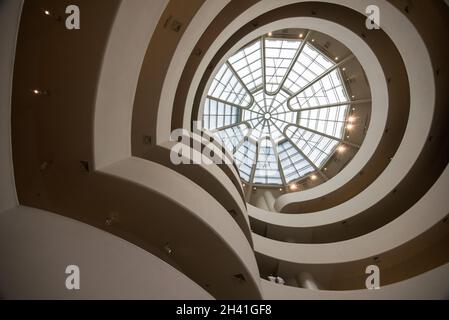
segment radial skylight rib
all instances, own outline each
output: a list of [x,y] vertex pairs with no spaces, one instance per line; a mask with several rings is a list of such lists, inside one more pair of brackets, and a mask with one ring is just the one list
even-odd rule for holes
[[223,143],[229,152],[233,153],[234,152],[236,147],[240,145],[240,144],[247,135],[249,130],[248,131],[248,127],[244,124],[240,124],[217,132],[216,136],[218,136]]
[[297,59],[284,84],[284,87],[291,92],[296,93],[298,92],[308,84],[316,79],[335,65],[331,60],[307,43],[304,47],[301,53]]
[[234,124],[238,122],[240,114],[240,109],[218,101],[211,99],[207,98],[203,111],[203,127],[209,130],[213,130]]
[[302,42],[301,40],[274,39],[270,38],[265,38],[265,89],[268,94],[274,94],[279,91],[281,85],[291,65]]
[[222,66],[212,82],[203,110],[204,127],[212,131],[227,149],[234,153],[235,162],[242,180],[249,183],[268,185],[284,185],[300,179],[314,171],[319,170],[335,151],[343,137],[350,104],[340,73],[338,66],[352,57],[350,56],[336,64],[309,43],[308,36],[303,40],[261,38],[251,43],[236,53]]
[[[288,96],[285,92],[281,91],[274,96],[268,95],[262,90],[254,94],[254,105],[248,110],[244,110],[242,114],[242,121],[248,121],[254,129],[251,134],[251,136],[255,141],[265,136],[270,136],[275,141],[280,140],[283,136],[282,131],[286,124],[294,122],[297,116],[294,113],[287,109],[286,104]],[[268,112],[273,116],[268,120],[264,119],[264,114]],[[278,120],[290,121],[287,123]]]
[[245,108],[250,106],[252,102],[252,96],[236,75],[226,62],[221,68],[218,73],[213,80],[208,93],[208,96],[214,97],[232,104],[236,104],[241,106]]
[[235,162],[238,169],[241,177],[244,181],[249,182],[253,166],[256,160],[256,145],[248,140],[246,140],[237,150],[234,155]]
[[285,178],[287,183],[289,183],[302,177],[315,170],[315,169],[295,148],[290,141],[286,141],[278,145],[279,158],[283,172]]
[[229,58],[229,62],[232,66],[238,75],[249,91],[251,91],[263,84],[263,80],[261,42],[262,41],[258,40],[253,43]]
[[295,143],[298,147],[316,167],[320,168],[327,160],[330,155],[332,154],[339,143],[339,141],[318,134],[299,128],[289,127],[287,130],[287,135],[293,143]]
[[317,109],[311,109],[300,112],[299,120],[299,125],[318,132],[337,138],[341,138],[344,132],[345,121],[349,107],[348,105],[342,105],[333,107]]
[[292,98],[289,102],[292,109],[296,110],[300,109],[317,107],[321,105],[326,105],[347,102],[349,101],[338,70],[336,69],[316,82],[300,93]]
[[269,140],[264,140],[261,144],[258,150],[258,158],[256,166],[255,174],[254,179],[254,183],[266,184],[275,185],[281,185],[282,181],[279,170],[278,165],[278,161],[273,147]]

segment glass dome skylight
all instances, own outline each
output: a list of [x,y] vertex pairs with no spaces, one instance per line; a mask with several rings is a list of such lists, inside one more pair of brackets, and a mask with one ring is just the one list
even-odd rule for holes
[[349,106],[348,94],[341,78],[339,65],[306,40],[269,37],[262,37],[244,47],[228,59],[219,70],[212,81],[207,94],[202,114],[203,127],[214,134],[234,156],[241,178],[244,182],[259,185],[286,185],[314,172],[318,172],[343,141]]

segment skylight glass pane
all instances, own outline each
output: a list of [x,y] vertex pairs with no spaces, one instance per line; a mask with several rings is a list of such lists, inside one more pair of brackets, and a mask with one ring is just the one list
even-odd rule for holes
[[339,70],[336,69],[315,83],[292,98],[289,103],[292,109],[296,110],[298,109],[311,108],[331,104],[347,102],[349,101],[347,94],[340,77]]
[[229,152],[233,153],[237,147],[241,144],[248,133],[248,129],[245,124],[240,124],[217,132],[216,131],[215,135],[223,144]]
[[254,183],[269,184],[274,184],[278,185],[282,183],[278,166],[278,163],[274,149],[272,145],[269,140],[264,140],[259,147],[258,159],[257,161],[254,179]]
[[203,127],[209,130],[214,130],[226,126],[237,123],[240,117],[240,109],[236,107],[226,104],[220,101],[217,101],[211,98],[207,98],[205,104],[203,111]]
[[279,157],[282,169],[287,183],[302,177],[311,172],[314,171],[314,167],[301,155],[289,141],[286,141],[278,146]]
[[261,86],[263,82],[262,75],[262,61],[261,46],[261,42],[259,39],[234,55],[229,59],[229,62],[242,80],[242,81],[249,91]]
[[241,177],[244,181],[249,182],[250,177],[251,173],[256,157],[256,148],[255,144],[247,140],[239,147],[234,155],[235,162],[238,169]]
[[291,71],[288,75],[284,85],[286,89],[293,93],[297,93],[308,84],[316,79],[336,64],[330,60],[330,59],[307,43],[296,61]]
[[306,110],[300,112],[300,123],[299,121],[300,126],[308,128],[336,138],[341,139],[344,133],[344,126],[346,115],[348,111],[349,107],[348,105],[341,105],[327,108]]
[[208,96],[218,99],[231,104],[235,104],[244,107],[249,107],[251,102],[251,96],[249,92],[245,87],[239,80],[227,64],[224,64],[219,71],[213,80],[208,92]]
[[301,40],[293,40],[279,39],[265,38],[265,81],[266,91],[273,94],[279,90],[284,78],[287,74],[289,68],[292,63],[299,48],[302,42]]
[[316,167],[320,168],[329,157],[333,153],[339,142],[338,140],[328,138],[318,134],[299,128],[289,127],[287,130],[287,135],[291,140],[291,141],[297,145],[302,152],[309,160],[313,162]]
[[250,43],[231,56],[212,80],[203,108],[203,127],[212,131],[214,135],[235,158],[235,162],[242,180],[249,183],[268,185],[280,185],[301,179],[323,165],[335,151],[345,133],[345,126],[350,109],[348,95],[339,70],[333,61],[310,43],[305,43],[301,40],[283,38],[263,37]]

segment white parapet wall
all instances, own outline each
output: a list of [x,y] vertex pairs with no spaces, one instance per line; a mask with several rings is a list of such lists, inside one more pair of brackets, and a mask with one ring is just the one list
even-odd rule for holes
[[[183,274],[155,256],[140,248],[118,237],[83,223],[52,213],[28,207],[20,206],[0,214],[0,299],[213,299],[209,293]],[[73,272],[66,274],[66,267],[73,265],[79,267],[79,290],[69,290],[66,286],[66,280]]]

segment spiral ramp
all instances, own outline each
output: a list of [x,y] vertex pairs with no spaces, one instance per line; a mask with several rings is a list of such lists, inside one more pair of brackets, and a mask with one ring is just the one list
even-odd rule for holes
[[[309,299],[449,299],[449,201],[449,108],[449,48],[445,42],[449,32],[449,7],[444,1],[378,0],[320,0],[315,2],[292,0],[188,0],[79,0],[82,27],[74,32],[64,27],[65,0],[33,1],[6,1],[3,6],[2,67],[9,80],[2,83],[1,151],[2,191],[0,222],[0,293],[2,298],[71,298],[70,294],[59,288],[58,268],[79,262],[88,289],[76,293],[75,298]],[[357,149],[350,161],[329,161],[332,177],[299,192],[270,192],[262,207],[256,199],[261,189],[242,183],[235,163],[175,165],[169,156],[176,142],[171,139],[172,130],[183,129],[186,136],[200,117],[203,94],[216,70],[231,54],[252,40],[273,31],[296,28],[328,38],[327,48],[330,55],[342,54],[340,44],[358,60],[345,68],[352,94],[364,99],[354,112],[370,124],[354,136]],[[380,290],[366,289],[366,267],[374,264],[380,268]],[[195,158],[208,157],[195,148],[209,148],[195,135],[181,142]],[[366,29],[366,8],[374,4],[380,11],[380,29]],[[271,275],[285,279],[283,285],[267,280]],[[28,275],[40,269],[42,277]]]

